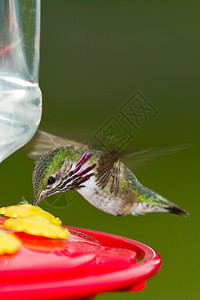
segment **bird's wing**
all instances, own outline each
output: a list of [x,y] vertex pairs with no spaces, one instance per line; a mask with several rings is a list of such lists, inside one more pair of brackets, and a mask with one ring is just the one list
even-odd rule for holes
[[131,162],[134,167],[134,169],[155,159],[158,159],[175,153],[180,150],[190,147],[192,145],[186,144],[188,145],[182,145],[172,146],[157,148],[137,149],[133,150],[117,150],[109,152],[102,152],[98,164],[96,176],[96,181],[99,187],[105,188],[109,181],[111,179],[110,188],[110,192],[117,196],[119,187],[120,169],[120,164],[119,159],[123,161],[129,161],[128,166]]
[[178,151],[188,148],[192,146],[191,144],[183,144],[181,145],[171,146],[156,148],[152,148],[129,150],[119,150],[118,155],[121,160],[129,165],[130,165],[131,163],[135,170],[135,168],[140,167],[156,159],[157,160],[172,154],[174,154]]
[[29,145],[31,149],[31,150],[28,155],[31,158],[36,160],[42,156],[45,153],[54,148],[60,148],[58,147],[68,146],[81,147],[87,148],[88,146],[70,139],[65,138],[50,134],[46,132],[38,130],[34,137],[31,141]]
[[117,151],[111,151],[113,152],[102,153],[99,159],[98,164],[96,176],[96,181],[99,187],[103,189],[104,188],[105,188],[111,178],[110,190],[110,193],[113,193],[117,197],[119,186],[120,168],[120,164],[118,158]]
[[[134,170],[156,159],[157,160],[177,152],[177,151],[188,148],[192,146],[191,144],[185,144],[181,145],[171,146],[156,148],[149,148],[130,150],[116,150],[108,152],[104,152],[100,158],[99,164],[98,175],[97,181],[99,182],[99,186],[105,186],[109,180],[112,175],[113,183],[112,189],[116,194],[119,178],[119,164],[117,163],[119,159],[121,160],[129,166],[133,166]],[[43,154],[54,148],[65,146],[71,146],[79,148],[89,148],[87,144],[80,143],[70,139],[53,135],[43,131],[37,131],[34,137],[28,145],[31,150],[28,156],[36,160],[40,158]]]

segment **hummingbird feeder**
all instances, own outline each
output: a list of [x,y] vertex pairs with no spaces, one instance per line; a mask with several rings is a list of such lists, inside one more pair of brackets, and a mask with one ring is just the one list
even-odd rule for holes
[[[122,237],[90,230],[61,226],[61,221],[39,207],[26,204],[21,204],[16,206],[4,207],[0,209],[0,226],[0,299],[14,300],[73,299],[90,299],[101,293],[116,291],[138,291],[144,288],[146,280],[154,275],[161,268],[161,259],[158,253],[144,244]],[[0,46],[1,84],[8,98],[4,99],[6,110],[0,106],[1,113],[6,121],[4,125],[6,129],[1,132],[1,140],[4,140],[4,146],[1,150],[0,161],[4,159],[28,141],[33,135],[39,124],[41,116],[41,92],[38,85],[39,53],[40,21],[40,0],[26,1],[0,0],[0,14],[1,18],[0,39]],[[13,110],[20,115],[12,115],[14,104],[18,108]],[[11,108],[7,105],[12,102]],[[24,99],[18,98],[24,95]]]

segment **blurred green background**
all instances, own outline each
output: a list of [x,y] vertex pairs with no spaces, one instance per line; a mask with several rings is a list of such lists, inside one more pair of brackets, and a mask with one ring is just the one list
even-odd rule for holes
[[[200,34],[199,1],[90,1],[42,0],[42,7],[40,83],[43,94],[43,115],[40,129],[75,139],[91,139],[95,133],[111,115],[119,116],[118,109],[137,90],[141,91],[144,95],[159,111],[158,117],[142,122],[141,132],[137,134],[135,140],[128,144],[127,148],[156,147],[199,142],[200,115],[200,91],[199,86],[200,64]],[[97,299],[165,299],[199,299],[199,269],[198,265],[200,241],[199,236],[200,229],[199,214],[200,209],[199,174],[199,145],[177,153],[153,164],[146,166],[135,173],[142,183],[189,211],[190,217],[180,218],[167,214],[149,214],[137,217],[130,216],[119,218],[106,214],[93,207],[77,194],[71,200],[63,194],[59,201],[53,196],[47,201],[42,202],[41,206],[62,219],[65,224],[98,230],[120,235],[143,242],[157,250],[162,257],[163,265],[160,273],[148,282],[144,291],[137,293],[114,293],[99,295]],[[24,197],[31,203],[33,196],[31,177],[35,163],[27,158],[22,148],[1,164],[1,206],[17,203]],[[131,130],[130,125],[124,120],[124,126]],[[65,200],[71,204],[65,204]]]

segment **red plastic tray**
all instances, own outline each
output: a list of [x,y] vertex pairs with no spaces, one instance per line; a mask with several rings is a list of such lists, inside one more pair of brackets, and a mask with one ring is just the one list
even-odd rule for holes
[[[18,299],[22,300],[29,299],[83,299],[104,292],[125,290],[130,291],[134,291],[141,290],[145,285],[146,280],[155,274],[161,268],[161,259],[158,253],[151,248],[139,242],[118,236],[80,228],[72,228],[66,227],[71,230],[71,236],[65,241],[33,236],[23,233],[14,233],[22,240],[23,245],[16,254],[0,256],[0,299]],[[0,223],[5,219],[0,216]]]

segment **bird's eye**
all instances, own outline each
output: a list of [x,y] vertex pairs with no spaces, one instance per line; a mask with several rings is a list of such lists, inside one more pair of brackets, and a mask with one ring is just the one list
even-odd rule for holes
[[55,177],[51,176],[50,176],[47,183],[49,185],[53,185],[51,184],[55,183]]

